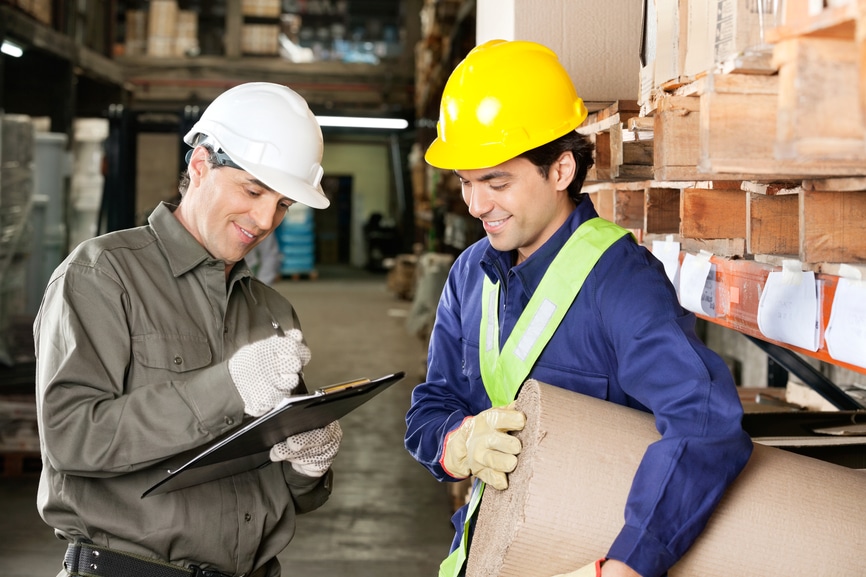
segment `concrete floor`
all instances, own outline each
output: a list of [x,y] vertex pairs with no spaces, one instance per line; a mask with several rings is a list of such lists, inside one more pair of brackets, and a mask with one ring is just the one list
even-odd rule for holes
[[[311,388],[360,377],[373,377],[404,370],[408,377],[340,421],[345,434],[340,452],[334,463],[335,489],[330,501],[321,509],[299,518],[296,537],[280,557],[284,576],[302,575],[306,577],[378,577],[435,575],[441,559],[446,555],[452,535],[448,486],[437,483],[403,448],[404,417],[412,387],[423,377],[425,343],[408,333],[403,325],[412,303],[398,299],[386,290],[385,277],[347,268],[320,269],[318,280],[281,281],[276,287],[292,301],[299,313],[313,356],[304,373]],[[35,509],[36,477],[0,478],[0,577],[54,577],[59,570],[65,546],[42,521]]]

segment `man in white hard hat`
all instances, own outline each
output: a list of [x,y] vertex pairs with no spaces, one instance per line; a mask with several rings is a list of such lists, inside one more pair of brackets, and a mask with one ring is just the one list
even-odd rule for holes
[[330,466],[338,450],[342,434],[338,423],[291,437],[270,449],[271,466],[142,499],[143,493],[165,476],[165,460],[201,445],[240,424],[245,417],[262,415],[289,395],[305,391],[301,372],[310,358],[293,306],[274,290],[253,277],[243,258],[274,230],[295,201],[319,209],[329,204],[321,188],[322,130],[303,99],[287,87],[268,83],[248,83],[231,88],[213,101],[184,140],[192,147],[180,185],[182,199],[178,207],[163,203],[152,213],[146,226],[107,234],[79,244],[52,275],[34,326],[37,357],[37,403],[43,462],[37,505],[43,518],[69,545],[60,575],[108,577],[217,577],[222,576],[275,577],[281,574],[277,556],[293,537],[296,515],[320,507],[330,495]]

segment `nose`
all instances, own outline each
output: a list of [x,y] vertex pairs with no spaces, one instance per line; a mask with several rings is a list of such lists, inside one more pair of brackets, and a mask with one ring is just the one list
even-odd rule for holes
[[470,182],[464,182],[462,192],[464,201],[468,208],[469,213],[476,218],[480,218],[485,214],[492,210],[493,206],[490,195],[486,191],[486,186],[476,186]]
[[277,218],[278,208],[278,204],[269,202],[263,201],[257,203],[250,214],[257,228],[263,232],[268,232],[277,226],[278,222]]

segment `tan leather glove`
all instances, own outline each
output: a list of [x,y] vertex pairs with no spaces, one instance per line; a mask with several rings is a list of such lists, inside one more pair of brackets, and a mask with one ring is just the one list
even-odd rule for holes
[[506,474],[514,470],[517,464],[517,456],[522,448],[520,441],[508,432],[522,430],[525,425],[525,415],[514,408],[516,404],[512,403],[507,406],[488,409],[475,416],[464,419],[460,426],[447,435],[444,444],[440,464],[449,475],[456,478],[463,478],[473,475],[496,489],[503,490],[508,486]]
[[602,573],[601,568],[606,559],[600,559],[596,561],[572,572],[555,575],[554,577],[601,577]]

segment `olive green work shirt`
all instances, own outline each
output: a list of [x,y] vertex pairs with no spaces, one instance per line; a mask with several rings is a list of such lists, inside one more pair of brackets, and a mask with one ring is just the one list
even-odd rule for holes
[[[212,258],[174,216],[170,205],[159,205],[145,226],[112,233],[81,243],[52,274],[34,325],[37,362],[37,405],[43,465],[37,500],[40,513],[60,538],[86,537],[101,545],[183,565],[195,563],[233,575],[247,574],[274,558],[287,546],[295,531],[295,515],[318,507],[329,497],[330,483],[296,473],[288,463],[272,464],[261,469],[142,499],[143,492],[163,477],[165,459],[206,442],[242,422],[245,407],[228,372],[227,360],[243,345],[275,334],[274,319],[285,331],[299,325],[292,305],[275,291],[252,277],[244,262],[237,264],[226,282],[224,262]],[[277,562],[269,575],[279,574]]]

